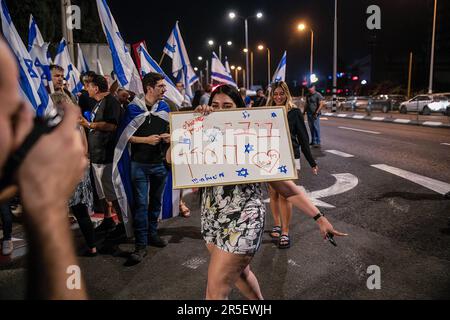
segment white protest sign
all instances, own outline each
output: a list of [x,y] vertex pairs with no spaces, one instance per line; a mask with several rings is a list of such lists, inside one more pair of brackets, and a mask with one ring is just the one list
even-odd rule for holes
[[283,107],[270,107],[264,108],[235,109],[216,111],[206,116],[197,113],[175,112],[170,114],[171,134],[171,150],[173,185],[174,189],[194,188],[218,185],[229,185],[253,183],[267,181],[293,180],[297,178],[286,112]]

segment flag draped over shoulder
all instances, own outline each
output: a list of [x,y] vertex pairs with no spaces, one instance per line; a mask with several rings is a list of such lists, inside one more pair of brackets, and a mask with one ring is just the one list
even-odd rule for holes
[[[118,141],[115,150],[113,164],[113,182],[119,205],[120,205],[127,234],[131,233],[132,227],[133,189],[131,179],[131,150],[129,141],[145,120],[150,115],[157,116],[168,122],[169,120],[170,107],[166,102],[160,101],[152,107],[149,112],[144,101],[137,98],[135,98],[128,106],[121,124],[118,131]],[[167,206],[163,206],[163,211],[162,216],[169,217],[174,215],[167,212],[168,210]],[[167,185],[165,189],[169,186],[172,191],[172,185]],[[165,195],[166,199],[169,197]]]
[[199,80],[197,75],[196,75],[190,62],[184,42],[177,21],[168,40],[164,49],[164,53],[172,59],[172,73],[176,80],[183,83],[187,94],[192,100],[193,94],[191,86]]
[[226,69],[214,51],[213,53],[211,70],[211,74],[212,80],[213,80],[222,84],[227,84],[233,86],[237,88],[237,85],[230,74]]
[[55,64],[63,68],[65,72],[64,77],[67,82],[69,90],[74,96],[81,91],[83,87],[80,77],[81,75],[77,68],[73,64],[69,53],[67,41],[63,38],[60,43],[56,55],[55,60]]
[[286,68],[287,56],[287,52],[285,51],[281,60],[274,74],[272,81],[273,82],[285,81],[286,77]]
[[97,0],[97,5],[102,27],[108,42],[111,51],[114,69],[116,75],[121,87],[134,92],[139,95],[143,95],[144,92],[138,71],[132,59],[128,48],[122,37],[117,25],[105,0]]
[[0,0],[0,15],[3,34],[17,60],[19,72],[19,83],[21,88],[21,92],[30,103],[38,116],[44,115],[53,105],[51,101],[37,69],[34,65],[33,60],[18,33],[11,18],[8,8],[7,8],[5,0]]
[[167,89],[165,96],[172,101],[178,106],[181,106],[184,100],[183,95],[179,92],[174,84],[168,76],[164,72],[161,68],[156,62],[150,55],[142,42],[138,49],[139,54],[140,58],[141,67],[141,71],[142,77],[151,72],[155,72],[160,74],[164,76]]

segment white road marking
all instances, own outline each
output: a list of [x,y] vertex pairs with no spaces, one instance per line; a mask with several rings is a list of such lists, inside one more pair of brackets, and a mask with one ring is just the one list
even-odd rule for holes
[[412,120],[404,119],[398,119],[394,120],[394,122],[399,123],[410,123],[411,121]]
[[344,152],[343,152],[335,150],[326,150],[326,152],[330,153],[346,158],[351,158],[355,156]]
[[404,170],[383,164],[377,165],[372,165],[372,167],[376,168],[395,175],[410,181],[431,190],[443,195],[450,192],[450,184],[430,178],[423,176]]
[[382,117],[374,117],[370,120],[375,121],[382,121],[386,118]]
[[441,145],[443,145],[450,146],[450,143],[441,143]]
[[366,116],[358,115],[354,115],[353,118],[356,119],[364,119],[365,117]]
[[423,125],[426,126],[440,126],[444,123],[440,122],[426,121],[428,122],[424,122]]
[[[351,190],[357,186],[359,182],[358,178],[354,175],[347,173],[343,174],[337,174],[331,175],[336,178],[336,183],[332,186],[328,188],[321,190],[312,192],[308,192],[304,187],[300,186],[298,187],[309,196],[314,205],[318,207],[331,208],[336,208],[332,205],[318,199],[341,194]],[[270,203],[270,198],[263,200],[264,203]]]
[[204,258],[199,257],[195,257],[183,263],[182,265],[188,268],[195,270],[203,264],[207,262],[208,261]]
[[349,130],[361,132],[374,134],[378,135],[382,133],[379,132],[371,131],[358,129],[346,127],[339,127],[340,129]]
[[294,261],[295,260],[289,259],[288,262],[289,265],[297,267],[302,267]]
[[343,118],[347,117],[347,114],[339,114],[338,117]]
[[325,116],[333,116],[333,113],[324,113]]

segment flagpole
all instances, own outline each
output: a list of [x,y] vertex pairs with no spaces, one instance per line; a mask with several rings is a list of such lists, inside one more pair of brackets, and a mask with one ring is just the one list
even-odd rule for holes
[[162,63],[166,54],[165,53],[164,51],[163,54],[160,60],[159,65],[161,66]]

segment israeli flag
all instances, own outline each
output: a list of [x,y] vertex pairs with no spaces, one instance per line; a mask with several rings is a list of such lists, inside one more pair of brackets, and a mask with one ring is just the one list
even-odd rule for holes
[[100,18],[105,35],[109,44],[112,56],[114,71],[117,76],[120,86],[139,95],[143,95],[144,93],[140,76],[136,67],[131,57],[130,52],[123,39],[117,25],[105,0],[97,0],[97,5]]
[[225,67],[227,72],[231,75],[231,70],[227,56],[225,56]]
[[214,51],[213,53],[211,71],[211,77],[213,81],[216,81],[222,84],[225,84],[233,86],[237,88],[237,85],[233,79],[231,75],[226,69]]
[[200,79],[198,77],[195,73],[190,62],[184,42],[177,21],[175,26],[170,36],[164,49],[164,53],[172,59],[172,72],[173,76],[177,79],[177,82],[182,82],[184,85],[187,94],[192,100],[193,94],[191,86]]
[[77,68],[81,74],[84,74],[90,70],[89,66],[85,58],[80,45],[78,42],[77,46],[78,50],[77,59]]
[[52,88],[51,80],[50,64],[49,53],[48,51],[49,43],[45,43],[39,29],[33,16],[30,16],[29,31],[28,46],[28,50],[35,66],[44,85],[44,86]]
[[141,44],[138,49],[139,54],[141,63],[141,75],[144,76],[151,72],[155,72],[163,75],[165,79],[165,82],[167,89],[165,96],[172,101],[178,106],[181,106],[184,100],[183,95],[179,92],[174,84],[168,76],[164,72],[154,59],[150,55],[143,44]]
[[281,60],[274,74],[272,81],[273,83],[276,82],[285,81],[286,77],[286,66],[287,52],[285,51]]
[[44,41],[41,33],[33,16],[34,15],[30,15],[29,29],[28,42],[28,51],[30,52],[34,46],[42,47],[45,43]]
[[104,73],[103,68],[99,59],[97,59],[97,68],[98,74],[104,76]]
[[[128,236],[132,236],[132,210],[134,197],[131,176],[131,150],[129,141],[148,116],[152,114],[159,117],[168,122],[169,120],[170,107],[166,102],[160,101],[154,105],[150,111],[146,107],[145,101],[135,98],[128,106],[118,131],[118,141],[115,150],[113,164],[113,182],[116,194],[118,198],[118,202],[121,208],[124,223]],[[162,217],[171,217],[179,214],[179,206],[177,205],[172,209],[168,210],[167,206],[163,206],[162,211]],[[165,192],[165,198],[172,197],[172,192]],[[167,184],[166,188],[172,188],[172,185]]]
[[2,32],[17,60],[19,72],[19,82],[22,94],[30,103],[38,116],[43,116],[52,106],[51,101],[37,69],[34,65],[33,60],[18,33],[13,23],[8,9],[5,0],[0,0],[0,15],[2,26]]
[[55,64],[61,67],[66,71],[64,77],[67,83],[69,91],[74,95],[75,95],[81,91],[83,87],[80,77],[81,75],[77,68],[73,64],[71,60],[68,48],[68,45],[65,39],[63,38],[60,43],[56,55],[55,60]]

